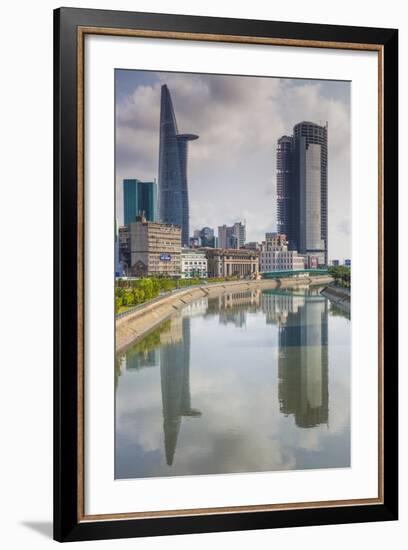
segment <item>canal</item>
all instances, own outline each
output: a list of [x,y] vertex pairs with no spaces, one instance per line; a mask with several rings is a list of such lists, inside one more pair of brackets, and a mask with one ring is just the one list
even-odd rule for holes
[[342,468],[350,466],[350,318],[320,294],[320,288],[288,290],[255,290],[240,292],[227,292],[219,297],[201,299],[186,306],[122,354],[117,355],[115,365],[115,479],[129,478],[325,468]]

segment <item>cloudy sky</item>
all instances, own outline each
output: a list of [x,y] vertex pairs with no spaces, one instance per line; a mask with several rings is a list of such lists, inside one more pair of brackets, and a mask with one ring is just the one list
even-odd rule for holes
[[263,241],[265,232],[276,230],[276,142],[284,134],[291,134],[295,123],[305,120],[328,125],[329,155],[328,163],[329,227],[329,258],[351,258],[350,222],[351,218],[350,187],[350,83],[346,82],[242,76],[155,72],[131,70],[116,70],[116,166],[117,214],[120,224],[123,220],[122,179],[129,178],[151,181],[158,176],[160,86],[166,82],[170,91],[180,133],[196,133],[200,139],[190,143],[188,172],[190,207],[190,233],[204,226],[216,227],[246,220],[248,241]]

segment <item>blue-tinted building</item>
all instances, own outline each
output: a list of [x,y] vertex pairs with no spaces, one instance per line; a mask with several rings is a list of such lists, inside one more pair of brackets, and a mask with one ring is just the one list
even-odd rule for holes
[[216,248],[216,238],[214,234],[214,229],[213,229],[209,227],[203,227],[198,233],[200,238],[201,246],[204,247]]
[[143,214],[147,221],[156,221],[157,217],[157,187],[156,182],[143,182],[136,179],[123,179],[123,194],[124,216],[124,226],[136,221],[136,217]]
[[168,223],[180,226],[182,231],[182,246],[189,246],[189,206],[187,172],[187,159],[188,141],[198,139],[198,135],[190,134],[179,134],[171,98],[167,85],[162,85],[161,91],[160,134],[159,161],[159,220],[163,223]]

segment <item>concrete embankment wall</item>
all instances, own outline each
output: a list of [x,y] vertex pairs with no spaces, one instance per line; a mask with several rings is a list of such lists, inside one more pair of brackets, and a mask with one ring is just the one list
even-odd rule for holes
[[350,292],[346,289],[339,287],[332,286],[328,286],[322,290],[321,294],[323,295],[336,305],[344,311],[350,314]]
[[278,286],[276,280],[263,280],[259,281],[237,281],[204,285],[197,287],[189,287],[184,290],[164,296],[158,300],[156,300],[129,314],[116,320],[116,351],[119,352],[123,351],[138,339],[145,335],[162,322],[186,305],[201,298],[218,296],[227,291],[242,292],[255,289],[274,288]]
[[234,281],[210,284],[187,288],[159,298],[116,320],[116,352],[122,352],[161,323],[186,305],[201,298],[218,296],[228,291],[233,292],[241,292],[258,289],[287,288],[302,285],[315,284],[320,285],[329,283],[332,278],[322,277],[315,277],[311,278],[300,278],[274,279],[251,281]]
[[290,288],[298,286],[320,286],[327,285],[333,281],[333,278],[325,275],[326,276],[302,277],[296,278],[292,277],[284,278],[277,280],[279,288]]

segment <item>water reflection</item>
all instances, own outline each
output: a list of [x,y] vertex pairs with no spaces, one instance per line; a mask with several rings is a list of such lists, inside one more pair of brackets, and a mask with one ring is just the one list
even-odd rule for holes
[[279,327],[279,356],[278,365],[280,410],[283,414],[293,414],[298,427],[307,428],[328,422],[328,404],[329,400],[328,391],[328,315],[326,299],[317,297],[304,302],[301,306],[298,302],[296,309],[288,312],[286,322]]
[[116,360],[116,478],[274,470],[349,466],[350,461],[349,434],[349,320],[337,310],[332,314],[326,298],[317,289],[289,291],[248,291],[237,293],[227,293],[215,298],[200,300],[188,305]]
[[161,361],[160,365],[163,418],[164,444],[167,464],[172,465],[182,417],[196,417],[201,415],[200,411],[191,407],[190,384],[190,318],[178,316],[172,320],[170,330],[162,336]]

